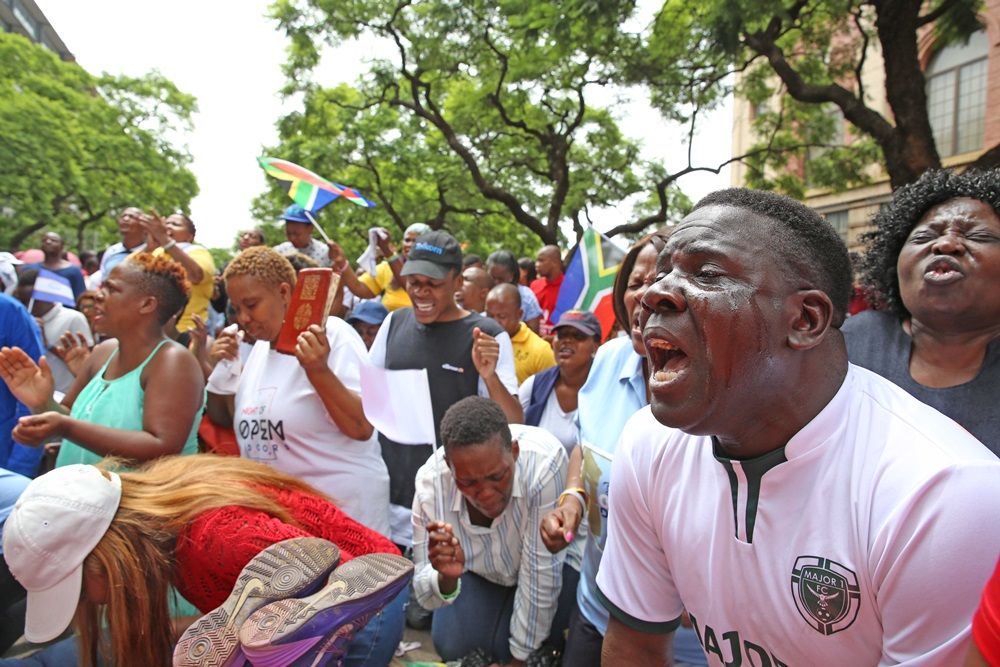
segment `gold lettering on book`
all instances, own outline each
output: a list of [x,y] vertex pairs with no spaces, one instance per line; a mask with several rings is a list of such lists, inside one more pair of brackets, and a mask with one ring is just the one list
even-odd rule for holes
[[320,276],[316,275],[311,275],[306,277],[303,283],[300,298],[304,301],[311,301],[316,299],[318,290],[320,285]]
[[308,303],[301,303],[296,312],[293,319],[294,328],[297,330],[305,330],[309,325],[312,314],[312,305]]

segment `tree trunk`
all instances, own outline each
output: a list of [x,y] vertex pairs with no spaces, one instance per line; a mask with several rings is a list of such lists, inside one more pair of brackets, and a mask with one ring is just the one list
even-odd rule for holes
[[965,169],[967,170],[991,170],[1000,168],[1000,143],[987,151],[978,158]]
[[16,232],[10,241],[10,250],[13,251],[19,250],[22,243],[30,236],[34,233],[44,228],[48,223],[43,221],[34,223]]
[[917,0],[883,0],[875,4],[877,11],[876,25],[885,65],[886,89],[887,100],[894,114],[895,126],[889,141],[882,143],[887,172],[893,189],[916,181],[925,170],[941,166],[927,112],[926,81],[919,61],[916,38],[921,2]]

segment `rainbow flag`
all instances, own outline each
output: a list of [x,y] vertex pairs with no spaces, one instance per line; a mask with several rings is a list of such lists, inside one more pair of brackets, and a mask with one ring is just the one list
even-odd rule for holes
[[331,182],[296,164],[282,159],[262,157],[257,157],[259,162],[267,174],[279,180],[280,185],[288,194],[295,203],[312,213],[314,213],[336,199],[342,196],[358,206],[373,208],[376,204],[362,196],[358,191],[350,187]]
[[554,311],[550,317],[555,323],[564,311],[575,309],[587,310],[593,312],[601,323],[602,337],[606,339],[615,321],[612,298],[613,284],[619,267],[625,256],[624,252],[609,239],[589,226],[584,232],[576,253],[566,270]]

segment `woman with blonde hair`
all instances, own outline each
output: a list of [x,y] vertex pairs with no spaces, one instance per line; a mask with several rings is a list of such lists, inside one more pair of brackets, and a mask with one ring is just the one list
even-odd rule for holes
[[[120,468],[121,460],[108,459],[97,466],[73,465],[43,475],[28,486],[8,519],[3,534],[4,555],[13,574],[28,592],[26,637],[33,642],[52,640],[74,621],[82,664],[147,665],[178,665],[244,665],[247,658],[291,666],[300,658],[316,665],[341,657],[353,632],[342,625],[361,626],[407,584],[412,567],[386,538],[350,519],[329,500],[304,483],[261,464],[233,457],[199,455],[164,458],[131,471]],[[172,584],[203,613],[214,609],[186,631],[175,650],[168,595]],[[398,639],[387,647],[359,642],[350,645],[347,664],[355,653],[372,664],[388,664]],[[285,601],[321,589],[312,597]],[[321,659],[309,651],[314,648],[325,652]]]

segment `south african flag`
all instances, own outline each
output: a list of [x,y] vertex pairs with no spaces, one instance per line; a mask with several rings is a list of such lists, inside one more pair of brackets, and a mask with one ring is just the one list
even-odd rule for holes
[[609,239],[592,227],[588,227],[584,232],[576,253],[566,270],[551,320],[556,323],[563,312],[572,309],[588,310],[596,315],[602,326],[602,338],[606,339],[614,323],[615,317],[612,303],[612,289],[618,269],[625,256],[624,252]]
[[257,157],[259,162],[267,174],[279,180],[279,184],[288,194],[295,203],[312,213],[314,213],[335,199],[342,196],[357,205],[369,208],[376,207],[375,203],[365,198],[356,190],[350,187],[331,182],[296,164],[282,159],[262,157]]

